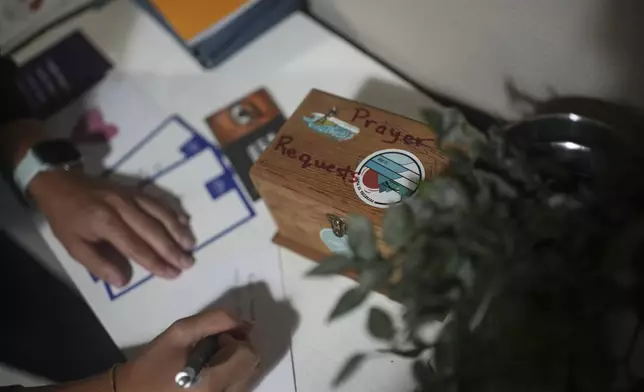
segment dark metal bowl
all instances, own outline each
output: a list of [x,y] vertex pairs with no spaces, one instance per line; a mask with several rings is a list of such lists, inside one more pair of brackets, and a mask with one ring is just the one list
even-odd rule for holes
[[544,115],[511,125],[504,130],[508,141],[526,153],[530,160],[554,160],[580,176],[593,176],[606,165],[608,160],[618,152],[620,144],[613,129],[607,125],[598,121],[571,113],[563,114]]
[[571,113],[538,116],[509,126],[505,129],[506,137],[510,144],[523,151],[531,164],[543,174],[552,178],[553,182],[562,190],[573,191],[583,184],[588,185],[599,178],[604,178],[607,171],[614,170],[615,163],[620,161],[619,157],[625,150],[623,144],[612,127],[601,122]]

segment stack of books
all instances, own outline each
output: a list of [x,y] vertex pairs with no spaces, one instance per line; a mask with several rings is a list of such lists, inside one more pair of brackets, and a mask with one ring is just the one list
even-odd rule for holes
[[0,5],[0,53],[5,54],[11,54],[19,50],[50,29],[60,24],[90,8],[100,6],[110,0],[1,0]]
[[291,13],[302,7],[303,0],[144,0],[136,0],[141,6],[151,14],[206,68],[213,68]]

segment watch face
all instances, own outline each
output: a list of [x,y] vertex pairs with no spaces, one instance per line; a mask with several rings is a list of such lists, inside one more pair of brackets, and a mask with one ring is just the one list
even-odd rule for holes
[[41,161],[50,165],[60,165],[72,162],[80,161],[81,155],[79,152],[71,142],[65,139],[55,139],[41,142],[32,147],[33,152]]

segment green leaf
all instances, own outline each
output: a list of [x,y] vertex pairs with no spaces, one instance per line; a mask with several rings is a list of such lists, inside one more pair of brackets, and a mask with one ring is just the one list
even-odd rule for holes
[[443,122],[443,115],[442,110],[433,108],[427,108],[422,111],[422,114],[426,122],[440,138],[444,133]]
[[463,127],[466,123],[465,117],[463,115],[458,109],[452,108],[445,108],[442,112],[443,127],[447,130],[452,130],[455,128],[459,128]]
[[395,206],[391,207],[386,211],[382,226],[383,228],[383,237],[386,243],[395,248],[399,248],[406,245],[410,241],[413,236],[415,231],[414,218],[412,211],[409,205],[405,203],[402,203]]
[[344,255],[335,254],[328,257],[312,269],[306,274],[309,276],[323,276],[328,275],[341,274],[346,272],[355,266],[353,260]]
[[365,266],[363,271],[361,272],[358,280],[360,287],[363,291],[369,292],[377,289],[385,285],[388,281],[393,269],[392,263],[386,260],[379,260],[379,261],[370,263],[369,265]]
[[336,387],[340,385],[346,381],[350,377],[361,367],[367,357],[367,355],[363,353],[358,353],[360,354],[355,354],[347,360],[342,369],[336,377],[333,382],[333,386]]
[[382,349],[376,350],[380,353],[391,354],[404,358],[416,358],[421,355],[425,351],[429,349],[426,347],[418,347],[410,349],[394,349],[396,348],[388,349]]
[[453,144],[464,146],[470,156],[476,156],[481,145],[487,142],[487,138],[484,133],[467,123],[466,118],[456,109],[451,108],[443,110],[443,134],[440,139],[440,145]]
[[428,388],[436,379],[436,373],[430,363],[424,360],[418,360],[414,362],[412,368],[414,376],[417,383],[424,388]]
[[503,178],[497,174],[490,172],[478,169],[474,169],[473,173],[482,186],[489,186],[494,188],[499,196],[500,196],[512,199],[516,198],[518,196],[517,189]]
[[348,290],[342,296],[329,316],[328,320],[331,321],[345,314],[361,305],[368,296],[369,292],[363,290],[359,287]]
[[418,192],[421,198],[430,202],[442,209],[456,209],[460,210],[469,207],[469,200],[467,192],[463,186],[457,178],[443,177],[439,177],[425,183],[427,184],[418,188]]
[[475,202],[477,207],[482,210],[486,210],[489,206],[491,202],[491,193],[489,187],[485,186],[480,186],[475,196]]
[[349,215],[347,224],[348,228],[347,230],[349,245],[354,254],[360,259],[368,261],[377,260],[380,255],[377,246],[372,224],[370,220],[362,216],[356,215]]
[[436,305],[431,305],[423,306],[419,311],[420,319],[427,322],[444,322],[451,309],[449,305],[434,304]]
[[460,148],[452,147],[443,149],[443,154],[448,158],[449,165],[445,173],[450,175],[467,177],[471,177],[471,171],[473,167],[473,162],[469,155],[464,151]]
[[453,342],[447,342],[444,338],[435,345],[434,350],[434,358],[433,356],[435,370],[440,373],[444,373],[451,374],[454,370],[456,366],[456,358],[455,354],[456,348],[456,344]]
[[468,290],[473,290],[474,286],[476,275],[475,271],[470,260],[466,259],[461,265],[457,274],[461,281],[464,287]]
[[370,309],[368,320],[368,329],[372,336],[381,339],[389,341],[394,337],[395,333],[395,329],[392,320],[386,312],[379,308],[373,308]]

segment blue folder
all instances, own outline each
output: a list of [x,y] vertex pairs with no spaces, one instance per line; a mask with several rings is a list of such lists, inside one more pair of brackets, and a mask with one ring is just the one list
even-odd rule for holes
[[227,26],[194,44],[185,41],[178,35],[155,6],[148,0],[135,0],[173,35],[200,63],[204,68],[211,68],[215,67],[290,14],[303,7],[303,0],[261,0],[233,19]]

